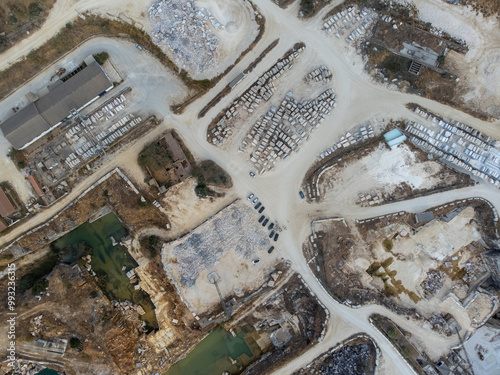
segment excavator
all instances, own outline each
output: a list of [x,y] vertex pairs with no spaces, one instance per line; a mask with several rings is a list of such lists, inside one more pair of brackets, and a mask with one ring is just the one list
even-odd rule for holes
[[66,69],[64,68],[60,68],[56,70],[54,75],[51,77],[50,81],[52,81],[54,77],[59,76],[60,76],[66,72]]

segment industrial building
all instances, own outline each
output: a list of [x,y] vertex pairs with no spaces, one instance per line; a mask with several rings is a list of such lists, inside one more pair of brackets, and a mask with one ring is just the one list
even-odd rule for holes
[[0,124],[0,128],[6,138],[15,149],[22,150],[36,141],[70,118],[73,110],[81,110],[112,89],[113,84],[97,62],[87,59],[88,65],[65,81],[59,80],[48,87],[48,93],[41,97],[34,95],[30,97],[30,103],[18,112]]

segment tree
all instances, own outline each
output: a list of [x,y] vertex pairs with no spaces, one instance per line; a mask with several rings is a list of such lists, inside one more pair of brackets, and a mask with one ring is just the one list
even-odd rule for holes
[[445,55],[440,55],[437,60],[439,65],[440,66],[444,65],[445,61]]
[[80,340],[76,337],[72,337],[70,340],[70,347],[74,349],[76,349],[80,348],[82,344]]

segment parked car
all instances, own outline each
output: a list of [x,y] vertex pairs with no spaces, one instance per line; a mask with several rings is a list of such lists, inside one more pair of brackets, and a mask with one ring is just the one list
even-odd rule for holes
[[274,237],[274,241],[277,241],[279,237],[279,233],[276,233]]
[[274,236],[275,232],[273,231],[271,231],[270,235],[269,233],[269,238],[272,238]]
[[274,223],[271,223],[268,227],[269,230],[272,230],[274,226]]
[[134,45],[137,46],[135,47],[142,51],[143,49],[144,48],[140,45],[138,44]]
[[259,210],[258,212],[261,213],[265,210],[265,208],[263,205]]
[[260,223],[264,220],[265,216],[263,215],[259,218],[258,222]]
[[259,263],[260,261],[259,257],[258,259],[253,260],[252,263],[255,264]]
[[257,203],[258,199],[259,198],[255,198],[252,202],[252,205],[256,203]]
[[272,246],[268,249],[268,253],[271,254],[273,251],[275,247],[273,246]]
[[250,171],[249,173],[251,177],[255,177],[256,176],[254,172]]
[[305,197],[303,191],[300,191],[299,194],[302,199],[306,198]]
[[264,228],[267,224],[269,220],[267,217],[262,224],[262,225]]
[[254,196],[253,192],[252,194],[251,194],[246,198],[249,200],[251,200]]
[[257,211],[261,205],[261,202],[259,202],[255,205],[254,209],[255,208]]

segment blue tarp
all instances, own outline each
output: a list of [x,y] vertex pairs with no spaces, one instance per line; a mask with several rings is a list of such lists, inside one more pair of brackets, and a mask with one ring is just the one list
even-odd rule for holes
[[400,130],[398,129],[394,129],[384,134],[384,137],[387,142],[388,142],[401,136],[402,134]]

